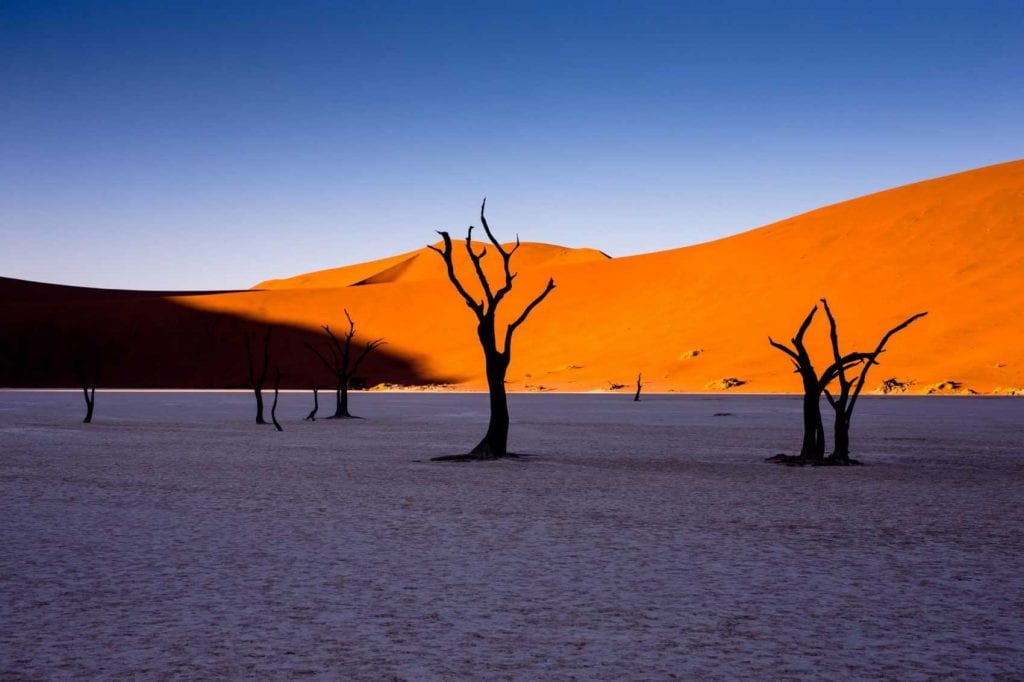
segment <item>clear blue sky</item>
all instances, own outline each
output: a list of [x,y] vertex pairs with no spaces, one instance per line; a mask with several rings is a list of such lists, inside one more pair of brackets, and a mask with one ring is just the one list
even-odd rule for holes
[[492,225],[504,236],[604,249],[614,256],[664,249],[717,238],[870,191],[1024,156],[1024,2],[917,2],[438,2],[78,2],[2,0],[0,9],[0,275],[55,282],[130,288],[223,288],[248,286],[259,280],[381,257],[423,246],[438,227],[463,232],[486,194]]

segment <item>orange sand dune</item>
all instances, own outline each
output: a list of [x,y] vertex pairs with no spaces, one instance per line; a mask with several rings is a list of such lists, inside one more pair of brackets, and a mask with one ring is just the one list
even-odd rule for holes
[[[905,186],[833,205],[725,239],[669,251],[612,259],[596,251],[525,242],[512,263],[519,276],[502,309],[506,323],[554,277],[558,287],[517,333],[508,379],[511,390],[607,390],[614,384],[631,385],[641,370],[649,391],[797,392],[800,386],[786,358],[768,345],[767,336],[787,341],[811,306],[826,295],[838,318],[844,350],[871,350],[883,332],[917,311],[930,314],[894,338],[867,385],[873,390],[891,376],[908,384],[910,393],[1007,393],[1024,389],[1024,161],[1016,161]],[[202,313],[203,348],[217,345],[224,363],[233,363],[221,382],[240,376],[238,325],[217,323],[221,319],[282,324],[295,336],[282,353],[292,353],[289,380],[301,385],[312,371],[304,344],[318,339],[320,324],[344,325],[344,307],[356,318],[360,339],[386,337],[386,354],[370,367],[368,381],[447,382],[466,389],[483,388],[482,358],[475,335],[475,319],[446,279],[441,259],[425,248],[382,260],[261,283],[252,291],[160,296],[160,307],[138,300],[122,313],[129,336],[148,326],[139,320],[166,319],[165,307]],[[16,294],[0,301],[6,319],[47,319],[84,314],[74,295],[57,311],[50,291],[44,311]],[[808,336],[813,356],[824,366],[828,357],[826,320],[820,315]],[[475,295],[479,295],[462,241],[466,233],[453,231],[459,270]],[[175,363],[190,363],[171,347],[159,356],[165,373],[137,381],[148,385],[174,375]],[[499,237],[528,232],[527,226],[505,224],[498,214],[488,216]],[[104,329],[117,329],[118,302],[104,303]],[[501,269],[493,248],[485,260],[489,273]],[[189,385],[203,382],[193,368]],[[169,336],[179,325],[164,323]]]
[[[518,332],[509,373],[510,389],[603,390],[614,384],[631,384],[642,370],[649,391],[720,391],[729,377],[745,382],[731,391],[788,392],[800,389],[785,357],[768,345],[767,336],[788,340],[809,308],[826,295],[838,318],[843,349],[871,349],[883,332],[914,312],[929,311],[929,315],[893,339],[868,384],[876,388],[889,376],[911,384],[908,392],[1007,392],[1024,386],[1024,163],[1016,161],[905,186],[833,205],[725,239],[675,250],[624,258],[577,257],[574,250],[546,258],[557,247],[525,244],[517,258],[521,274],[503,312],[514,316],[551,275],[559,286]],[[472,315],[450,287],[438,255],[422,250],[382,261],[278,281],[274,290],[179,299],[186,305],[313,328],[323,322],[340,323],[342,307],[349,308],[369,337],[386,336],[390,349],[423,364],[432,374],[457,377],[465,389],[484,386]],[[827,327],[822,316],[809,334],[814,357],[827,358]],[[501,237],[523,226],[507,226],[497,214],[488,218]],[[459,267],[468,282],[473,276],[464,258]],[[379,286],[337,286],[366,280]]]

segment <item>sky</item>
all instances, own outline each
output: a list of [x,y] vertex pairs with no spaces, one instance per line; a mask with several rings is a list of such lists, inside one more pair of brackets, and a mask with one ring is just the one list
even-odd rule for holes
[[89,286],[171,290],[247,288],[258,281],[394,255],[434,241],[437,228],[463,234],[487,196],[489,221],[500,237],[597,248],[616,256],[660,250],[716,239],[866,193],[1024,156],[1024,3],[972,1],[878,2],[643,2],[265,2],[1,1],[0,15],[0,276]]

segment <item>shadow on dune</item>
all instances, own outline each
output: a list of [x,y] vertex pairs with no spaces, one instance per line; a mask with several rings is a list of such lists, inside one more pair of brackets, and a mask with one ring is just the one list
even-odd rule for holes
[[[80,288],[0,278],[0,386],[22,388],[78,387],[75,359],[85,350],[102,355],[103,372],[100,387],[226,389],[247,387],[246,334],[261,351],[267,323],[235,315],[202,311],[174,301],[172,292],[141,292]],[[322,333],[292,326],[275,325],[270,350],[270,367],[281,369],[281,388],[310,388],[315,383],[323,388],[333,388],[333,381],[307,344],[322,348],[326,338]],[[385,346],[368,356],[357,379],[369,386],[385,383],[419,386],[454,382],[454,378],[429,375],[412,359],[392,352]],[[359,345],[368,340],[357,336]],[[204,294],[189,291],[189,297]]]

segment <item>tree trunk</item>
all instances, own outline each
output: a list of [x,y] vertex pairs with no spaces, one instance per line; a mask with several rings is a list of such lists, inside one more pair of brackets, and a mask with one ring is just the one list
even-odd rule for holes
[[336,392],[336,409],[331,419],[349,418],[353,416],[349,413],[348,403],[348,381],[347,378],[339,382]]
[[276,368],[275,372],[274,393],[274,397],[271,409],[272,422],[276,430],[280,432],[284,430],[276,418],[276,409],[278,404],[280,380],[280,372]]
[[307,415],[306,420],[309,421],[315,421],[319,406],[318,399],[318,387],[314,386],[313,388],[314,406],[310,413]]
[[509,360],[495,349],[485,350],[486,360],[486,370],[488,382],[490,409],[490,417],[487,432],[478,445],[469,453],[484,458],[499,458],[507,455],[507,443],[509,427],[509,415],[505,379]]
[[800,458],[815,463],[820,463],[824,458],[824,430],[820,406],[820,395],[815,391],[805,389],[803,401],[803,422],[804,430]]
[[835,418],[834,435],[834,450],[830,459],[838,463],[847,463],[850,459],[850,451],[849,447],[850,441],[849,435],[850,425],[850,419],[844,410],[837,410]]
[[338,416],[345,418],[349,418],[352,416],[349,411],[348,392],[347,382],[342,388],[340,392],[339,412]]
[[256,423],[260,425],[267,423],[264,418],[264,405],[261,387],[255,387],[254,391],[257,409],[256,410]]

